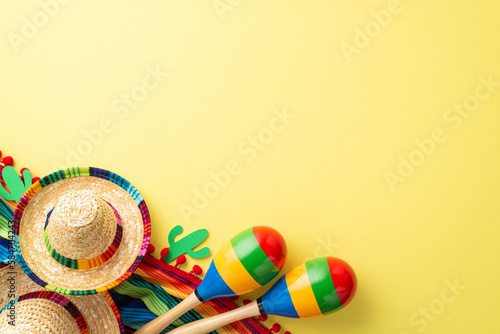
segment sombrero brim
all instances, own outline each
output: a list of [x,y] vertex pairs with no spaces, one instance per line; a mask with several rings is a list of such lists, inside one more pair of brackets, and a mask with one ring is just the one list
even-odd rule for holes
[[[25,327],[36,326],[35,322],[49,322],[56,323],[63,318],[73,323],[73,327],[79,328],[82,332],[92,334],[107,333],[116,334],[125,332],[121,317],[116,305],[107,292],[86,296],[64,296],[45,289],[35,283],[22,271],[18,265],[0,269],[0,310],[4,310],[0,314],[0,330],[8,328],[15,329],[7,323],[13,319],[8,317],[9,313],[7,307],[14,303],[16,311],[14,318],[16,325]],[[20,315],[19,310],[24,304],[30,303],[29,314]],[[51,314],[51,309],[56,314]],[[14,281],[8,280],[13,277]]]
[[[30,278],[41,286],[49,290],[65,294],[81,295],[92,294],[108,290],[118,285],[130,276],[138,266],[146,253],[150,238],[150,221],[148,209],[142,197],[135,187],[126,180],[118,175],[105,170],[91,167],[76,167],[56,172],[44,177],[29,188],[18,203],[13,220],[14,246],[17,261],[23,270]],[[56,204],[58,199],[68,191],[86,190],[108,202],[120,213],[123,225],[123,235],[121,245],[111,259],[97,267],[77,270],[69,268],[56,261],[49,253],[44,242],[43,230],[47,214]]]

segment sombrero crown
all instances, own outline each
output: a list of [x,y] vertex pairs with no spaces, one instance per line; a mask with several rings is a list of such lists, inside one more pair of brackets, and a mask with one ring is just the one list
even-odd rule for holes
[[86,269],[96,267],[104,263],[112,257],[120,245],[122,238],[122,225],[121,216],[111,204],[96,196],[86,189],[78,191],[71,191],[60,197],[54,209],[47,214],[46,224],[44,231],[45,243],[52,257],[61,264],[67,267],[75,269]]
[[45,177],[28,189],[18,204],[13,223],[16,257],[21,267],[31,279],[47,289],[67,294],[90,294],[110,289],[129,277],[139,264],[147,249],[150,237],[150,222],[147,207],[139,192],[126,180],[106,170],[91,168],[73,168],[56,172]]

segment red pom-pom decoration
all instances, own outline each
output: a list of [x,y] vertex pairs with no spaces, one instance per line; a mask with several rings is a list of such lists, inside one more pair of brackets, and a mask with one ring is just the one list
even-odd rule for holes
[[165,248],[161,250],[161,260],[162,260],[167,257],[167,256],[169,252],[169,248]]
[[191,270],[190,274],[201,275],[203,272],[202,268],[200,266],[196,265],[194,265],[192,271]]
[[14,162],[12,157],[11,156],[7,156],[2,159],[2,163],[6,165],[7,166],[12,166]]
[[176,267],[182,264],[186,263],[186,257],[183,255],[182,255],[177,258],[175,267]]
[[275,323],[271,329],[272,332],[277,333],[281,331],[281,325],[280,325],[276,323]]

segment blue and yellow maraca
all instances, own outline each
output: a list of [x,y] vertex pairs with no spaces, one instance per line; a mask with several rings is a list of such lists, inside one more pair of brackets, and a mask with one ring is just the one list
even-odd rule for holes
[[205,301],[215,298],[242,295],[254,291],[266,284],[278,275],[286,262],[287,247],[282,235],[270,227],[258,226],[248,229],[238,234],[219,251],[212,262],[203,281],[197,289],[183,301],[166,313],[139,329],[135,334],[157,334],[186,312]]
[[205,334],[235,321],[264,314],[270,314],[296,318],[308,318],[326,315],[345,308],[355,295],[357,287],[357,278],[352,268],[344,261],[336,258],[326,257],[305,262],[291,270],[276,283],[265,295],[253,302],[237,309],[209,318],[196,321],[180,327],[169,332],[173,334]]

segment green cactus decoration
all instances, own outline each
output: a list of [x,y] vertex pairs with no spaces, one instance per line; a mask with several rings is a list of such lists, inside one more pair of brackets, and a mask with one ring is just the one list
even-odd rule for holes
[[30,172],[27,168],[23,171],[23,175],[24,183],[23,181],[14,168],[10,166],[5,166],[2,171],[2,176],[5,183],[7,187],[7,190],[0,186],[0,196],[8,200],[19,202],[21,197],[32,184],[32,177]]
[[210,249],[206,247],[199,250],[192,250],[197,246],[203,242],[208,236],[208,230],[202,229],[196,231],[177,241],[174,241],[176,237],[183,233],[183,229],[179,224],[170,231],[168,238],[169,245],[169,250],[168,254],[163,261],[167,263],[186,253],[191,257],[196,259],[205,257],[210,254]]

